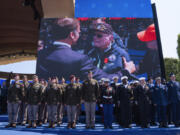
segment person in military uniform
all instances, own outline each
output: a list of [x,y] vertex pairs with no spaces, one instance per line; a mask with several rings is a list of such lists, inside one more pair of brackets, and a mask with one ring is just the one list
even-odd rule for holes
[[7,98],[8,88],[5,80],[2,84],[1,89],[1,97],[2,105],[1,103],[2,107],[1,105],[2,109],[1,111],[4,115],[4,113],[7,113]]
[[46,91],[48,87],[49,89],[48,84],[49,83],[45,81],[45,83],[43,87],[43,89],[44,93],[42,97],[43,99],[42,98],[42,103],[46,105],[44,105],[44,110],[42,111],[44,111],[42,119],[43,120],[43,124],[46,124],[48,120],[48,116],[47,105],[45,102],[46,98],[45,100],[46,95]]
[[42,126],[44,120],[46,116],[45,117],[46,113],[45,111],[46,111],[45,97],[47,96],[45,96],[47,85],[46,81],[44,79],[40,79],[40,84],[42,85],[43,89],[42,90],[42,94],[41,103],[38,109],[38,123],[37,121],[38,125],[38,126]]
[[61,81],[61,83],[59,84],[62,89],[62,102],[58,105],[57,114],[57,125],[60,126],[60,124],[64,123],[63,122],[64,108],[65,108],[64,103],[65,105],[65,96],[64,98],[65,90],[67,89],[65,89],[67,85],[67,83],[65,83],[65,78],[62,78]]
[[140,114],[139,109],[140,111],[139,106],[138,102],[136,98],[137,98],[137,94],[138,90],[137,88],[139,84],[140,86],[139,81],[135,80],[137,81],[133,81],[133,89],[132,87],[133,91],[134,101],[133,107],[134,121],[138,127],[139,124],[140,126]]
[[130,77],[133,76],[131,73],[134,73],[136,69],[134,64],[133,61],[130,60],[130,57],[128,53],[125,49],[118,46],[115,41],[113,36],[113,32],[112,28],[109,24],[105,23],[97,23],[99,24],[95,24],[94,29],[93,45],[94,47],[89,53],[88,55],[94,60],[94,65],[100,68],[101,70],[102,68],[104,72],[109,73],[115,73],[120,70],[123,72],[127,71],[130,73]]
[[[98,110],[97,113],[103,116],[104,116],[103,107],[101,107],[101,100],[100,97],[97,101]],[[104,80],[107,78],[100,78],[102,79],[98,81],[99,87],[99,93],[101,93],[101,90],[104,88],[102,87],[106,87],[105,86]],[[102,120],[103,122],[103,117]]]
[[153,96],[155,106],[157,106],[158,118],[158,122],[160,123],[159,127],[163,127],[165,128],[169,127],[167,125],[167,116],[166,111],[168,103],[167,91],[167,87],[161,83],[161,77],[157,77],[156,79],[156,83],[154,87],[153,95],[154,97]]
[[[77,124],[79,122],[79,118],[81,113],[81,104],[82,98],[80,95],[79,98],[80,104],[77,105],[77,109],[76,122]],[[80,92],[81,92],[82,86],[82,84],[80,82],[80,78],[78,77],[76,77],[76,83],[79,87],[80,88]],[[81,93],[79,94],[81,95]]]
[[135,101],[138,105],[139,111],[140,120],[140,124],[142,128],[149,128],[149,110],[150,112],[149,107],[150,103],[149,96],[149,89],[147,85],[144,77],[141,77],[140,79],[139,77],[140,85],[137,86],[135,91],[136,91],[134,96],[135,100]]
[[107,78],[102,78],[98,81],[99,87],[100,92],[101,94],[102,87],[106,86],[105,85],[104,80]]
[[[166,108],[167,112],[167,117],[168,125],[171,124],[173,124],[172,120],[172,116],[171,105],[168,100],[167,110]],[[165,78],[162,78],[161,81],[161,83],[167,87],[167,82]]]
[[100,91],[101,91],[101,96],[100,94],[101,102],[101,106],[103,103],[104,117],[104,127],[105,129],[109,128],[112,129],[113,127],[112,128],[113,116],[113,112],[114,98],[115,92],[114,88],[110,85],[110,81],[109,79],[105,79],[104,82],[104,84],[105,82],[104,87],[102,87]]
[[[44,115],[43,124],[46,124],[48,121],[48,117],[47,104],[45,102],[45,108]],[[46,96],[46,90],[51,87],[49,86],[52,84],[51,77],[49,77],[48,80],[48,82],[45,81],[45,87],[46,85],[45,94]],[[44,98],[46,97],[45,95]],[[45,101],[44,99],[43,101]]]
[[136,112],[135,114],[136,109],[135,108],[134,95],[134,89],[135,89],[134,85],[134,81],[130,81],[132,82],[129,82],[129,85],[131,89],[131,94],[132,94],[130,99],[131,113],[132,123],[135,123],[135,116]]
[[39,83],[38,77],[39,76],[35,75],[33,77],[33,82],[34,83],[30,84],[29,89],[27,93],[27,97],[28,109],[28,116],[29,120],[27,128],[32,128],[30,127],[36,128],[36,123],[38,119],[38,108],[41,103],[42,97],[43,86]]
[[120,115],[119,117],[120,111],[120,106],[118,106],[118,85],[119,87],[118,81],[119,77],[118,76],[114,76],[113,79],[113,83],[112,81],[111,86],[114,88],[115,92],[114,100],[115,106],[114,110],[115,114],[117,124],[120,120]]
[[118,104],[121,108],[120,113],[120,119],[121,121],[119,122],[122,127],[127,128],[131,128],[131,124],[130,126],[132,120],[131,109],[130,98],[131,100],[132,94],[132,93],[130,85],[128,83],[128,77],[126,76],[124,76],[121,78],[122,84],[119,85],[118,90],[119,91],[118,94]]
[[[133,94],[134,90],[134,82],[132,81],[130,82],[129,83],[130,92],[129,90],[130,98],[130,106],[131,114],[130,112],[131,116],[130,114],[131,119],[131,123],[135,122],[134,121],[134,115],[135,117],[134,112],[134,92]],[[130,126],[131,128],[131,125]]]
[[22,101],[20,105],[20,108],[18,116],[18,123],[22,125],[22,126],[26,126],[25,125],[27,121],[27,106],[28,106],[26,101],[28,88],[29,88],[29,84],[28,79],[26,75],[24,75],[23,78],[23,84],[24,88],[23,93]]
[[176,77],[172,72],[170,75],[170,80],[167,84],[168,90],[168,99],[170,106],[171,104],[172,120],[176,127],[179,127],[180,125],[180,86],[179,82],[176,81]]
[[48,88],[51,84],[51,77],[48,77]]
[[11,84],[8,90],[7,100],[8,106],[8,112],[9,124],[5,126],[5,128],[14,127],[15,129],[17,120],[19,109],[19,107],[22,101],[24,87],[23,86],[19,81],[20,78],[18,74],[16,74],[14,78],[15,82]]
[[61,85],[58,85],[55,77],[53,77],[50,86],[46,91],[45,98],[46,96],[45,100],[47,105],[48,116],[49,124],[48,128],[55,128],[55,124],[57,116],[57,111],[58,103],[59,105],[62,101],[62,89],[60,88],[63,88],[59,86]]
[[79,85],[75,83],[75,77],[76,76],[72,75],[70,77],[70,85],[69,83],[66,87],[65,94],[65,103],[67,107],[67,111],[68,123],[67,127],[68,129],[70,128],[74,128],[72,129],[76,128],[76,121],[77,107],[80,103],[80,100],[81,94]]
[[150,125],[152,126],[156,126],[157,125],[156,122],[157,106],[153,105],[156,103],[152,102],[155,100],[153,100],[154,96],[153,97],[154,87],[153,78],[151,77],[149,77],[147,81],[147,85],[149,88],[149,92],[150,106],[149,105],[150,109]]
[[98,80],[93,79],[93,75],[92,71],[89,71],[88,74],[88,79],[87,79],[83,82],[82,89],[82,98],[84,101],[86,116],[86,127],[87,129],[91,128],[94,129],[95,127],[95,117],[96,103],[100,95],[99,90],[99,85],[97,81]]

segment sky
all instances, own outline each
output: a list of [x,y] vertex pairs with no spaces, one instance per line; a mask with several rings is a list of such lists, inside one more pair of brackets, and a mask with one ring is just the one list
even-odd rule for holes
[[[156,4],[156,7],[159,25],[161,40],[163,52],[163,56],[167,58],[178,58],[177,51],[176,52],[177,42],[177,37],[179,33],[180,35],[180,9],[179,4],[180,6],[180,0],[151,0],[151,2]],[[9,72],[14,71],[12,72],[19,73],[35,73],[36,71],[36,61],[34,60],[32,61],[27,61],[15,63],[14,64],[2,65],[0,67],[0,71]]]
[[177,51],[176,52],[177,42],[177,37],[179,33],[180,35],[180,0],[152,0],[152,2],[155,2],[156,6],[157,13],[159,25],[161,40],[163,52],[163,56],[166,57],[174,58],[178,58]]

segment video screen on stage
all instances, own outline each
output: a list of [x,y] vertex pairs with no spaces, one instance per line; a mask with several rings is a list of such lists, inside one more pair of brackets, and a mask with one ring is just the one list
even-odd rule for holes
[[78,77],[82,80],[86,79],[89,71],[92,71],[95,79],[99,80],[102,78],[107,78],[111,79],[115,76],[121,77],[126,75],[131,80],[136,79],[139,77],[154,77],[161,76],[161,72],[160,61],[157,42],[156,39],[156,33],[153,18],[50,18],[48,19],[42,19],[41,24],[38,45],[37,71],[37,75],[41,78],[47,79],[50,77],[56,76],[60,79],[62,77],[69,80],[70,75],[74,75]]

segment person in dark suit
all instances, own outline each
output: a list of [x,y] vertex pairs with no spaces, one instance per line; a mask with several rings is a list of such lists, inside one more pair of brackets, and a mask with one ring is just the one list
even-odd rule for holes
[[174,74],[172,74],[174,73],[170,74],[170,80],[167,84],[168,90],[168,100],[170,105],[171,103],[172,119],[172,120],[176,127],[179,127],[180,125],[180,86],[179,82],[176,81],[176,78]]
[[128,70],[124,69],[125,70],[120,70],[113,74],[109,74],[94,66],[93,67],[93,62],[90,60],[88,56],[84,55],[72,50],[71,47],[72,46],[76,43],[79,38],[80,32],[80,25],[78,20],[73,18],[61,18],[55,20],[53,25],[52,28],[52,32],[53,32],[52,36],[54,41],[55,41],[52,46],[39,52],[38,56],[37,69],[37,74],[42,78],[48,79],[47,78],[47,77],[52,76],[58,76],[56,77],[61,78],[63,77],[67,78],[72,74],[73,74],[80,77],[80,79],[86,79],[86,77],[88,73],[88,71],[92,71],[95,79],[99,80],[104,77],[105,78],[113,79],[111,78],[116,75],[120,77],[123,75],[130,76],[132,76],[131,75]]

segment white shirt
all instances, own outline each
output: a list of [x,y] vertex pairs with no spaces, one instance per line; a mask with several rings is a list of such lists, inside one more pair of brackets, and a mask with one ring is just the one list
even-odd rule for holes
[[70,44],[58,41],[53,42],[54,45],[63,45],[68,47],[71,48],[71,45]]

